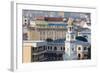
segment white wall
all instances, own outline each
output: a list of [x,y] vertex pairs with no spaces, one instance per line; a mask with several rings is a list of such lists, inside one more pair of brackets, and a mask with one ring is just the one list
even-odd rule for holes
[[[86,6],[86,7],[90,6],[97,7],[97,17],[98,19],[97,24],[94,24],[96,28],[97,29],[94,29],[96,37],[92,39],[95,39],[96,43],[97,44],[93,44],[96,45],[98,49],[98,54],[97,52],[98,58],[98,63],[97,67],[86,67],[70,68],[65,68],[59,69],[53,70],[55,69],[50,70],[52,69],[47,70],[43,71],[45,70],[40,71],[42,70],[38,70],[35,72],[33,73],[53,73],[51,72],[60,73],[69,73],[67,72],[71,73],[75,72],[76,73],[93,73],[91,72],[99,73],[100,69],[99,71],[100,67],[100,57],[99,57],[100,55],[99,50],[100,52],[99,43],[100,45],[99,39],[100,41],[99,37],[100,39],[100,20],[99,22],[100,16],[100,6],[99,2],[100,4],[99,0],[30,0],[35,2],[34,3],[48,4],[61,5],[65,4],[69,6],[75,5],[76,6]],[[10,44],[11,46],[10,41],[11,43],[10,34],[11,33],[10,30],[11,26],[10,25],[10,14],[11,16],[10,11],[10,0],[0,0],[0,10],[1,8],[0,13],[0,50],[1,48],[0,53],[0,73],[10,73],[9,69],[10,65]]]

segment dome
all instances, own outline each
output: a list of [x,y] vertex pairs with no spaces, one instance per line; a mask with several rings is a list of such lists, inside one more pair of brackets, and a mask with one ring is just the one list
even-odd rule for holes
[[81,36],[77,36],[76,39],[77,40],[85,42],[89,42],[88,41],[85,37]]

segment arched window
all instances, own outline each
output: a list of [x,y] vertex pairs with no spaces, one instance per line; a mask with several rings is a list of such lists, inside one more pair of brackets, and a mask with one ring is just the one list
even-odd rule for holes
[[50,47],[48,45],[48,51]]
[[85,54],[84,53],[84,57],[87,57],[89,55]]
[[52,50],[52,46],[50,46],[50,50]]
[[71,35],[71,38],[74,39],[74,35]]
[[78,58],[82,57],[80,56],[82,55],[78,54]]
[[63,47],[63,50],[65,50],[65,47]]
[[78,47],[78,50],[81,50],[81,47]]
[[23,35],[23,40],[27,40],[28,39],[28,35],[29,34],[25,33]]
[[84,51],[85,50],[88,48],[84,47]]
[[72,30],[71,26],[69,29],[71,30],[68,31],[72,31]]
[[74,48],[72,48],[72,51],[74,51]]
[[57,47],[54,47],[54,50],[57,50]]
[[61,49],[62,51],[62,46]]
[[25,23],[27,21],[25,18]]

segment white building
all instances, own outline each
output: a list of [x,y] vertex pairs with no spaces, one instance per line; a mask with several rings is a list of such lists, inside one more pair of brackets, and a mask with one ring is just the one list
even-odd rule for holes
[[[68,24],[67,30],[68,29],[66,33],[66,37],[65,46],[65,53],[63,57],[64,57],[64,60],[69,60],[82,59],[88,59],[90,55],[89,56],[90,52],[89,54],[91,48],[90,47],[90,40],[89,42],[82,36],[84,36],[84,33],[82,33],[83,31],[80,32],[78,36],[77,34],[78,30],[77,32],[72,24]],[[88,32],[85,32],[86,36],[88,36]],[[80,34],[82,37],[78,37]],[[77,40],[76,38],[77,36]]]
[[76,46],[75,42],[76,34],[76,30],[75,32],[74,28],[72,24],[69,24],[67,27],[68,31],[67,29],[66,35],[65,46],[65,52],[64,59],[66,60],[69,59],[67,60],[73,59],[77,59]]

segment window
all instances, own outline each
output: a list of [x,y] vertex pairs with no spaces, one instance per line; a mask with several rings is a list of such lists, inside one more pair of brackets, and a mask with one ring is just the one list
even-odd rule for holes
[[78,58],[82,57],[80,56],[82,55],[78,54]]
[[72,28],[70,26],[69,31],[72,31]]
[[40,30],[40,35],[42,35],[42,32]]
[[79,48],[78,46],[78,50],[81,50],[80,46]]
[[45,50],[47,50],[47,46],[45,46]]
[[57,47],[54,47],[54,50],[57,50]]
[[36,47],[32,47],[32,52],[37,52],[38,50]]
[[27,33],[24,33],[23,36],[23,40],[27,40],[28,38],[28,37]]
[[72,48],[72,51],[74,51],[74,48]]
[[63,47],[63,50],[65,50],[65,47]]
[[45,31],[43,31],[43,35],[45,35]]
[[74,35],[72,35],[71,38],[74,39]]
[[87,57],[87,54],[84,54],[84,57]]
[[27,25],[27,23],[24,24]]
[[50,50],[52,50],[52,46],[51,45]]
[[62,51],[62,46],[61,49]]
[[32,51],[34,51],[34,49],[36,48],[32,47]]
[[48,46],[48,50],[50,50],[50,46]]
[[84,47],[84,51],[85,50],[88,48]]
[[50,35],[50,31],[46,32],[49,34],[47,35]]
[[25,18],[25,23],[27,21]]
[[48,48],[49,50],[49,45]]

